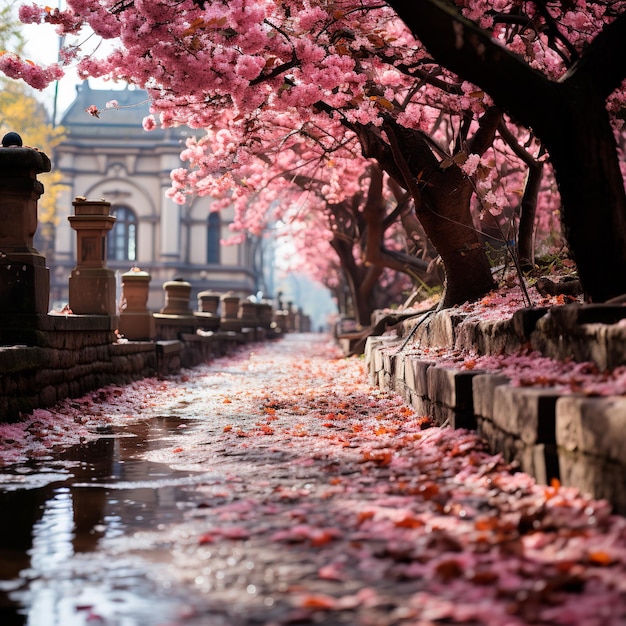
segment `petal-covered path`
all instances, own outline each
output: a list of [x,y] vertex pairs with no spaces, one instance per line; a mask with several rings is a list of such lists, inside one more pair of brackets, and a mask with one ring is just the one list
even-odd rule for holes
[[150,562],[145,574],[154,586],[174,598],[175,611],[124,622],[89,606],[89,621],[112,625],[181,626],[314,624],[368,626],[456,624],[502,626],[527,624],[601,626],[626,624],[626,521],[611,514],[605,502],[593,501],[558,485],[540,486],[487,451],[474,433],[431,426],[427,417],[414,414],[398,396],[369,387],[362,359],[344,359],[326,336],[289,335],[274,343],[249,345],[232,355],[163,381],[143,381],[122,389],[110,388],[36,417],[46,438],[60,412],[89,432],[162,416],[181,419],[182,426],[166,446],[143,452],[144,459],[201,477],[184,487],[194,495],[180,504],[182,519],[104,537],[98,548],[111,567],[130,556]]

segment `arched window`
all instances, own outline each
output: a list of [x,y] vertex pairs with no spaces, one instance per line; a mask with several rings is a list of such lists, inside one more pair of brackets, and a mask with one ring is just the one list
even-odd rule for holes
[[221,220],[219,212],[210,212],[208,218],[207,241],[207,263],[212,264],[220,264],[220,251],[221,229]]
[[133,210],[125,206],[112,207],[112,215],[116,216],[116,221],[108,236],[108,260],[121,261],[136,261],[137,219]]

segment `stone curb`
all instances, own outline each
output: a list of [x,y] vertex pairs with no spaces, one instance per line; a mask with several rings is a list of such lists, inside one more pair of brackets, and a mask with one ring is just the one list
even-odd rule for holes
[[[404,341],[400,336],[386,335],[368,339],[365,350],[365,359],[370,382],[381,389],[397,391],[419,414],[429,414],[438,425],[474,429],[485,439],[493,452],[498,453],[543,484],[549,484],[556,478],[563,485],[577,488],[597,499],[608,499],[618,514],[626,514],[626,397],[590,397],[563,394],[555,388],[515,387],[501,374],[439,366],[434,359],[399,351]],[[530,344],[552,358],[571,358],[594,361],[599,367],[611,367],[626,360],[626,349],[620,355],[620,348],[626,344],[626,327],[619,321],[626,316],[626,307],[611,307],[609,312],[600,307],[568,307],[556,312],[538,309],[517,312],[511,320],[494,322],[469,321],[454,311],[443,311],[434,315],[431,323],[422,325],[415,334],[414,341],[422,347],[445,347],[472,350],[480,354],[510,353]],[[405,335],[413,328],[409,320],[400,331]]]

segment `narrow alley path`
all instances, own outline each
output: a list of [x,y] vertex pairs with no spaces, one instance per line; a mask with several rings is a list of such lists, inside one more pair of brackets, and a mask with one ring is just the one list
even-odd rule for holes
[[[144,380],[126,388],[110,388],[64,405],[77,424],[101,435],[59,456],[6,468],[0,483],[1,531],[5,536],[32,514],[24,510],[34,502],[18,499],[38,481],[50,490],[35,503],[44,514],[32,523],[34,536],[21,539],[29,558],[6,545],[0,552],[0,598],[5,597],[1,625],[62,626],[101,624],[108,626],[271,626],[298,624],[370,626],[458,624],[500,626],[533,625],[626,626],[626,522],[610,513],[608,506],[556,485],[540,486],[487,452],[476,434],[431,426],[427,417],[414,414],[398,396],[369,387],[362,359],[344,359],[326,336],[293,334],[271,343],[246,346],[236,353],[167,380]],[[108,447],[106,467],[93,474],[85,465],[98,446]]]

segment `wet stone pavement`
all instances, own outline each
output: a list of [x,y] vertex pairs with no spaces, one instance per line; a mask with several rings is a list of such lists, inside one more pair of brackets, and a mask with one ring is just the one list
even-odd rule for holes
[[[369,387],[362,359],[344,359],[326,336],[294,334],[272,343],[245,346],[237,353],[165,380],[149,379],[124,388],[108,388],[59,407],[90,434],[76,445],[57,450],[34,450],[29,459],[0,468],[0,626],[222,626],[310,624],[369,626],[456,624],[506,626],[528,624],[598,626],[626,624],[626,522],[611,514],[608,506],[556,485],[542,487],[489,453],[474,433],[432,426],[427,416],[416,415],[398,396]],[[29,423],[28,438],[45,442],[47,425],[42,420]]]

